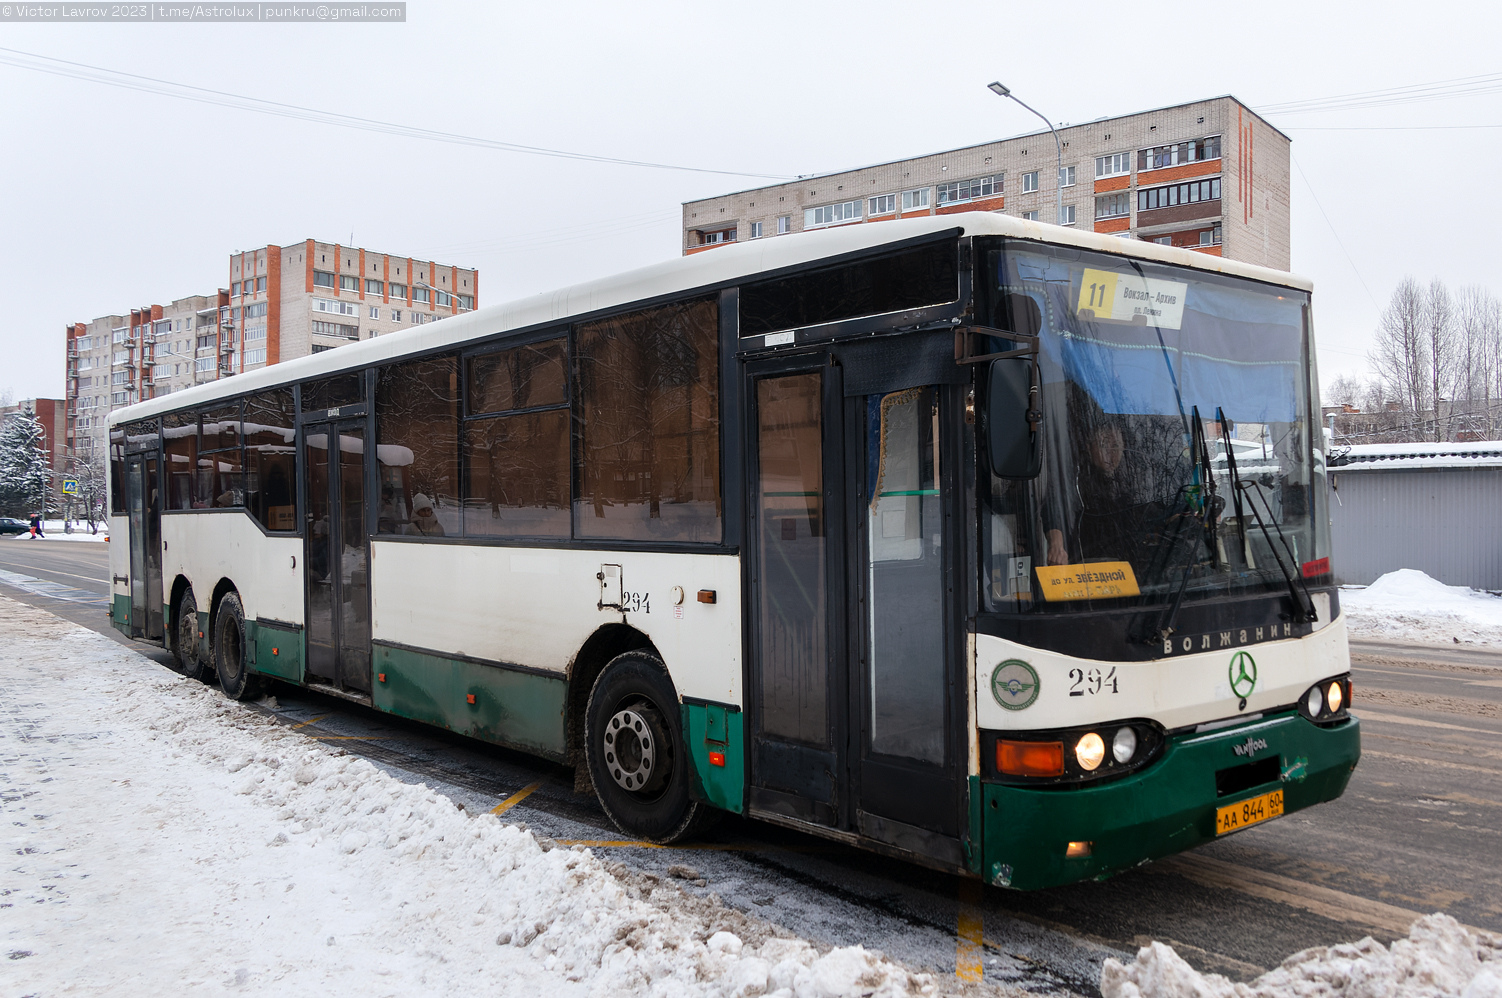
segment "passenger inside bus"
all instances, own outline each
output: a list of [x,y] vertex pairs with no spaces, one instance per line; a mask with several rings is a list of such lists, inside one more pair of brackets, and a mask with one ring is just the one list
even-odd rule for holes
[[445,531],[434,512],[432,503],[427,496],[420,493],[413,497],[413,518],[407,525],[405,531],[408,535],[421,536],[444,536]]

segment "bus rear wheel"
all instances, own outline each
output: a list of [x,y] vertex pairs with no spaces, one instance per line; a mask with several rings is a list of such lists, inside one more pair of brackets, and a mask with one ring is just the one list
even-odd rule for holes
[[633,651],[616,656],[598,676],[591,691],[585,717],[586,754],[591,778],[602,807],[615,825],[627,834],[656,843],[670,843],[686,838],[701,828],[710,816],[708,806],[691,799],[689,762],[679,725],[676,692],[660,660],[647,652]]
[[201,643],[198,628],[198,610],[192,586],[185,588],[180,598],[174,635],[174,653],[182,673],[187,678],[202,681],[208,680],[209,664],[201,653]]
[[245,635],[243,607],[237,594],[232,592],[222,598],[215,620],[213,650],[215,665],[222,691],[230,698],[239,701],[256,699],[262,691],[262,678],[250,672],[246,658],[248,650]]

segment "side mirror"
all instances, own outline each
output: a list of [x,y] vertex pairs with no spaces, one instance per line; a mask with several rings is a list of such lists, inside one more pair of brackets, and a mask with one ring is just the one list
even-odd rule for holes
[[1041,408],[1036,364],[1029,356],[996,359],[990,364],[985,415],[985,430],[992,473],[998,477],[1009,479],[1033,479],[1041,472]]

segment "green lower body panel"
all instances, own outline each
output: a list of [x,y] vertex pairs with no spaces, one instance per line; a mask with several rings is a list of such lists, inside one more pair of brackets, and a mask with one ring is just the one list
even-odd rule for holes
[[303,682],[303,634],[301,630],[296,630],[260,621],[246,621],[247,640],[253,648],[253,667],[255,672],[296,683]]
[[373,706],[390,713],[439,726],[473,738],[530,752],[558,761],[565,761],[567,748],[565,720],[567,685],[565,678],[515,670],[377,643],[373,645]]
[[716,807],[737,813],[743,813],[745,764],[743,714],[739,709],[717,704],[683,703],[682,708],[682,728],[686,745],[693,764],[693,797]]
[[[992,884],[1019,889],[1037,889],[1090,879],[1101,879],[1217,838],[1216,808],[1282,789],[1285,814],[1341,796],[1360,755],[1359,722],[1354,718],[1334,727],[1322,728],[1289,711],[1247,724],[1200,735],[1191,734],[1170,739],[1161,758],[1139,773],[1105,784],[1079,788],[1043,789],[983,784],[984,878]],[[1217,772],[1278,758],[1276,778],[1223,796],[1217,793]],[[1089,843],[1089,855],[1066,856],[1070,842]]]
[[131,601],[129,595],[114,594],[111,607],[111,620],[112,626],[126,634],[130,635],[130,623]]

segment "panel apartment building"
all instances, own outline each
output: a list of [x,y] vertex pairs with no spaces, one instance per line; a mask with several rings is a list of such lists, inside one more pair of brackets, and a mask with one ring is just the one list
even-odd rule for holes
[[773,237],[818,228],[965,211],[991,211],[1191,249],[1282,270],[1290,269],[1290,140],[1231,95],[1059,128],[1063,165],[1052,134],[1046,130],[970,147],[683,203],[684,254],[702,252],[731,242]]
[[67,446],[79,457],[104,456],[107,416],[111,410],[193,386],[473,309],[477,300],[478,271],[308,239],[303,242],[233,253],[228,260],[227,289],[67,326]]

